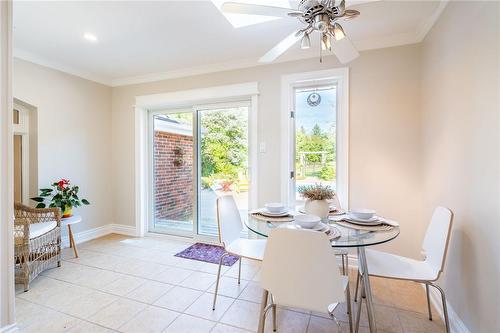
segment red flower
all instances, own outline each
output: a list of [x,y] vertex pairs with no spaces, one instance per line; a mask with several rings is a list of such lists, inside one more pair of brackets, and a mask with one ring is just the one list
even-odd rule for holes
[[69,180],[63,179],[61,179],[58,183],[58,187],[61,191],[65,189],[65,186],[69,184]]

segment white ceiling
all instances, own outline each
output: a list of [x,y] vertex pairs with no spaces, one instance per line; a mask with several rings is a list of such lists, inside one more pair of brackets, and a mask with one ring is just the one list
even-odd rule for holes
[[[49,2],[41,1],[30,2],[16,1],[14,5],[14,56],[110,85],[120,85],[255,65],[259,57],[290,33],[301,26],[297,19],[290,18],[280,19],[240,28],[234,28],[210,1],[130,1],[126,2],[106,1]],[[379,48],[420,42],[440,14],[446,3],[442,1],[378,1],[354,6],[362,13],[357,19],[345,22],[344,28],[359,50]],[[302,50],[297,45],[279,60],[317,57],[317,48]],[[99,40],[94,43],[85,40],[82,35],[89,32],[95,34]]]

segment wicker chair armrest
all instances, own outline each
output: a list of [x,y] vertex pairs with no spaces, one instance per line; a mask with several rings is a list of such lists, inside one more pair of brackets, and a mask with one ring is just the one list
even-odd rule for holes
[[14,224],[20,226],[22,225],[27,227],[31,224],[47,222],[52,221],[56,221],[59,228],[61,224],[61,213],[59,208],[34,208],[24,205],[20,203],[15,203],[14,208],[15,213],[15,217]]

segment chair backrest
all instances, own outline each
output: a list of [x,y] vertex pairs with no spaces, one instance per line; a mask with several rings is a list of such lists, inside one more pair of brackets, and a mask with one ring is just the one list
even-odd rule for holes
[[327,313],[329,304],[345,301],[345,297],[340,275],[334,252],[326,235],[320,232],[310,230],[298,229],[276,228],[271,231],[268,238],[263,260],[260,278],[260,285],[272,294],[277,304],[285,306],[300,308],[323,313]]
[[218,230],[219,242],[226,246],[235,240],[239,238],[243,227],[240,215],[235,201],[232,195],[228,195],[226,196],[222,196],[217,198],[217,212]]
[[449,209],[442,207],[437,207],[434,212],[430,223],[427,229],[422,246],[424,251],[425,251],[426,257],[425,261],[434,269],[437,274],[436,279],[438,278],[440,273],[443,271],[451,230],[453,214]]

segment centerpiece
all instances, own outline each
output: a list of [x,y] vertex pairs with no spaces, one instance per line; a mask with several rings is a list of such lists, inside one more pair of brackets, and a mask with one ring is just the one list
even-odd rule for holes
[[306,200],[304,209],[306,214],[310,215],[314,215],[324,219],[328,217],[330,210],[330,203],[326,200],[330,200],[334,198],[336,194],[330,186],[326,185],[318,184],[313,185],[306,185],[298,187],[298,191],[302,196]]
[[81,199],[78,197],[79,187],[75,185],[71,186],[69,180],[65,179],[62,179],[51,184],[51,188],[44,188],[40,189],[40,195],[30,199],[38,203],[35,208],[44,208],[48,205],[44,202],[49,201],[49,207],[57,207],[61,209],[63,219],[72,216],[72,210],[74,207],[78,207],[82,205],[88,205],[91,203],[86,199]]

